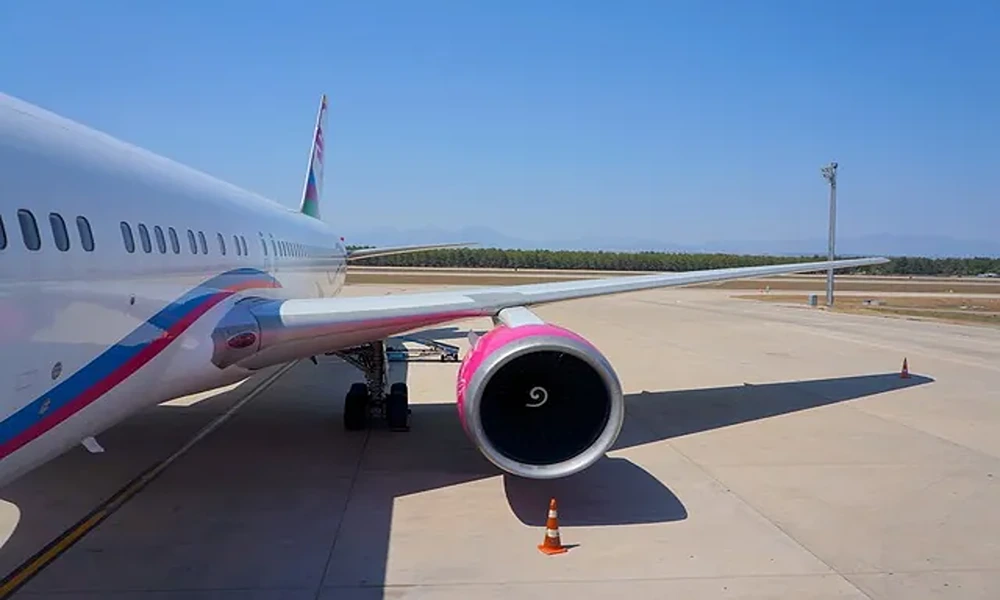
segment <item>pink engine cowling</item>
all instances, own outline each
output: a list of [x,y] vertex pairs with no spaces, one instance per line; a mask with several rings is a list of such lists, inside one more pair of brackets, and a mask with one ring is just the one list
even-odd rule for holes
[[511,327],[499,325],[480,338],[461,363],[457,383],[457,411],[466,432],[484,455],[501,469],[518,476],[541,479],[563,477],[585,469],[601,458],[617,439],[624,417],[624,399],[617,376],[606,358],[588,341],[571,331],[550,324],[530,324]]

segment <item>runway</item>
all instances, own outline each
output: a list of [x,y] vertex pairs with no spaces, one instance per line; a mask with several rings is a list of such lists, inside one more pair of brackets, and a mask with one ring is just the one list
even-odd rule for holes
[[[408,381],[413,411],[411,432],[347,433],[341,427],[342,396],[360,374],[337,360],[302,361],[171,463],[159,476],[27,582],[13,598],[141,598],[366,599],[610,597],[654,598],[998,598],[1000,588],[1000,329],[855,315],[732,299],[737,290],[673,289],[563,303],[537,309],[539,316],[582,334],[601,348],[616,367],[628,397],[626,425],[613,452],[589,471],[559,482],[536,482],[502,476],[467,440],[454,411],[455,363],[393,363],[392,379]],[[171,455],[271,373],[272,369],[228,391],[154,407],[100,436],[103,455],[77,449],[0,490],[0,575],[10,572],[151,466]],[[538,552],[550,495],[558,497],[562,541],[576,546],[566,554],[548,558]],[[435,330],[437,338],[465,349],[467,330],[485,331],[490,322],[477,320]],[[350,296],[432,288],[408,285],[349,285]],[[905,356],[913,377],[898,377]]]

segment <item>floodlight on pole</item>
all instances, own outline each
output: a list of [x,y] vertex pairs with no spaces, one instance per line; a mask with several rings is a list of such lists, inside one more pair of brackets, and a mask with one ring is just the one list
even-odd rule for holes
[[[829,209],[828,259],[831,261],[835,260],[835,237],[836,215],[836,196],[837,174],[838,162],[832,162],[821,169],[823,176],[828,182],[830,186]],[[834,302],[834,270],[830,268],[827,273],[827,281],[826,300],[827,306],[832,306]]]

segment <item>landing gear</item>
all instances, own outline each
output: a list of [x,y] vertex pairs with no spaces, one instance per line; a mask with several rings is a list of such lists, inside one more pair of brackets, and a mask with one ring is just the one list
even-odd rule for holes
[[[333,353],[361,370],[365,376],[365,383],[356,383],[352,385],[345,399],[344,414],[344,427],[349,431],[363,430],[370,425],[373,419],[384,418],[391,431],[409,431],[409,422],[408,391],[405,383],[394,383],[390,388],[388,382],[386,347],[384,341],[379,341],[338,351]],[[389,394],[385,393],[388,386]]]

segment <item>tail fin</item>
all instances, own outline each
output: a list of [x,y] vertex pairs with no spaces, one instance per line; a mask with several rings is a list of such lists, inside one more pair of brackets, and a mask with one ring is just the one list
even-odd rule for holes
[[319,200],[323,185],[324,147],[324,134],[327,104],[327,98],[325,93],[322,97],[317,117],[307,173],[300,207],[300,211],[304,214],[319,219]]

